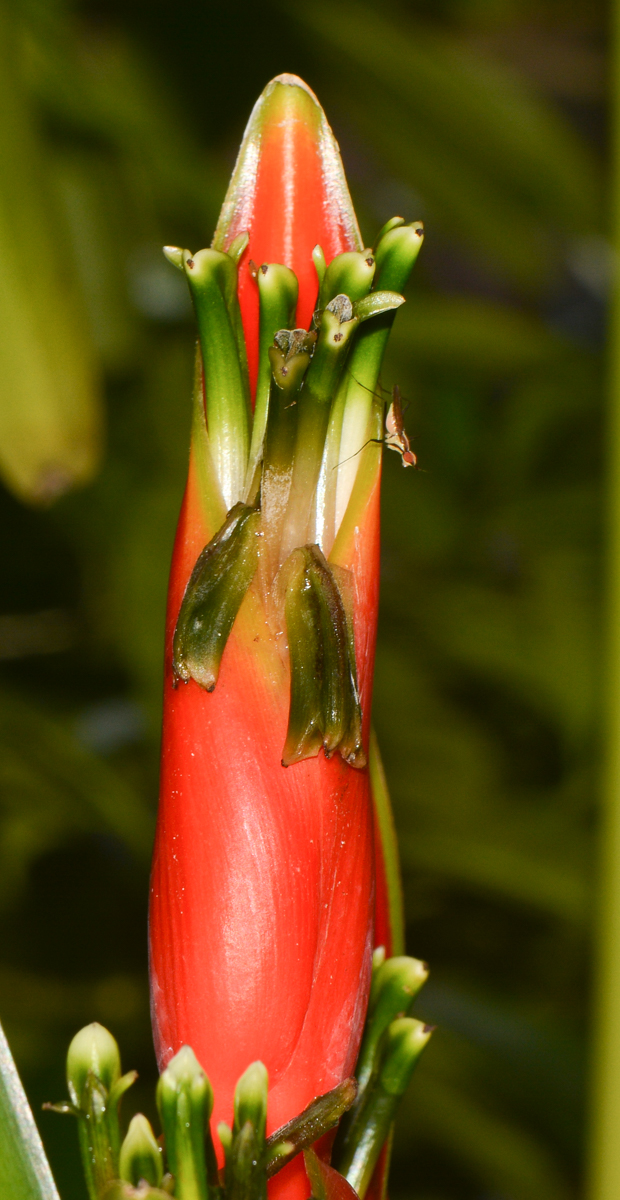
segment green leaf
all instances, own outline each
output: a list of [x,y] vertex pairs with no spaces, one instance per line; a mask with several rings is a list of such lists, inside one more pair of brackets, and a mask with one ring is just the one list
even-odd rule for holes
[[0,99],[3,115],[0,131],[0,156],[3,166],[3,185],[0,191],[0,253],[3,264],[3,284],[0,293],[0,375],[3,381],[0,402],[0,471],[6,484],[21,498],[32,503],[49,503],[68,489],[91,478],[99,462],[102,420],[96,367],[76,283],[54,212],[54,205],[28,100],[15,64],[18,57],[16,32],[9,10],[0,10]]
[[369,748],[369,768],[377,834],[380,840],[386,884],[393,955],[403,955],[405,943],[403,902],[398,843],[387,784],[375,731],[371,729]]
[[0,1195],[9,1200],[60,1200],[35,1122],[3,1031],[0,1025]]

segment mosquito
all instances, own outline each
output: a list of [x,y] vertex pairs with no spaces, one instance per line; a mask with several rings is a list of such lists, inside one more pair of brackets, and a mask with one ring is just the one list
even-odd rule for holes
[[[385,445],[390,449],[400,454],[403,467],[413,467],[419,470],[416,453],[411,449],[410,441],[404,426],[404,417],[403,400],[399,387],[396,383],[392,388],[391,399],[385,421],[385,438],[369,438],[358,451],[353,455],[339,463],[335,469],[361,452],[370,443]],[[357,380],[354,381],[373,395],[378,395]]]
[[402,398],[399,387],[395,384],[392,391],[392,400],[385,420],[386,434],[384,441],[388,448],[400,453],[403,467],[412,467],[417,468],[417,456],[411,448],[409,439],[404,427]]

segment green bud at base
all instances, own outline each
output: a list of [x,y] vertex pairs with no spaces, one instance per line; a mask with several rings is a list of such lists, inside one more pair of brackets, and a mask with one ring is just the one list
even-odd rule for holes
[[119,1162],[119,1174],[121,1179],[136,1187],[143,1180],[155,1187],[160,1187],[163,1179],[163,1163],[161,1150],[156,1140],[150,1124],[146,1117],[137,1113],[131,1120],[127,1134],[121,1146]]
[[340,292],[346,294],[352,302],[358,301],[368,293],[372,285],[375,272],[375,260],[371,250],[365,250],[360,252],[352,251],[341,253],[332,260],[326,270],[320,288],[317,307],[319,311],[326,307]]
[[175,1196],[180,1200],[209,1200],[205,1146],[208,1130],[208,1124],[213,1104],[213,1095],[210,1083],[190,1047],[184,1046],[171,1061],[159,1080],[157,1087],[157,1101],[164,1132],[168,1162],[175,1181]]
[[361,1105],[355,1109],[346,1128],[340,1131],[334,1150],[334,1164],[363,1200],[384,1144],[389,1135],[400,1101],[409,1083],[414,1069],[433,1031],[432,1027],[410,1018],[404,1017],[391,1022],[384,1035],[378,1067],[375,1075],[367,1087]]
[[263,1062],[257,1061],[249,1066],[237,1082],[234,1097],[234,1123],[233,1132],[237,1133],[249,1120],[253,1126],[259,1141],[264,1140],[267,1114],[268,1074]]
[[89,1077],[94,1077],[108,1092],[121,1076],[121,1066],[120,1053],[117,1042],[107,1029],[95,1021],[80,1030],[71,1041],[67,1055],[66,1070],[68,1089],[73,1103],[79,1107],[85,1095]]
[[428,967],[421,961],[405,956],[391,958],[379,965],[373,976],[366,1024],[356,1070],[359,1088],[362,1095],[376,1066],[381,1040],[386,1029],[396,1018],[409,1012],[416,996],[428,977]]
[[67,1080],[72,1104],[55,1106],[57,1110],[71,1112],[78,1117],[78,1132],[81,1154],[90,1200],[97,1200],[108,1185],[118,1177],[119,1152],[120,1148],[119,1105],[123,1094],[136,1078],[136,1071],[121,1077],[120,1053],[115,1039],[102,1025],[94,1023],[79,1031],[70,1044],[67,1059]]

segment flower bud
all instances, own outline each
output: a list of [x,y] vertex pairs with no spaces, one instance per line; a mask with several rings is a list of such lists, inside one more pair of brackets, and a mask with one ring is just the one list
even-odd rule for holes
[[368,1085],[361,1105],[355,1112],[334,1153],[335,1165],[363,1200],[396,1114],[399,1103],[408,1085],[417,1062],[433,1031],[432,1027],[410,1018],[404,1017],[391,1021],[381,1042],[378,1069]]
[[121,1074],[120,1052],[115,1039],[101,1024],[94,1022],[79,1031],[71,1041],[67,1055],[66,1070],[68,1087],[71,1099],[76,1106],[82,1107],[89,1074],[93,1076],[108,1092],[120,1078]]
[[378,288],[393,290],[398,292],[402,291],[414,264],[422,244],[424,234],[422,222],[415,222],[409,225],[401,224],[388,229],[380,236],[375,250],[376,266],[376,283]]
[[268,1076],[267,1070],[262,1062],[256,1061],[250,1065],[240,1078],[235,1089],[234,1104],[234,1131],[238,1132],[248,1120],[252,1123],[260,1142],[264,1137],[266,1124],[267,1106]]
[[184,267],[196,315],[203,365],[207,423],[212,456],[226,510],[243,498],[249,448],[249,388],[245,353],[237,294],[237,264],[230,255],[208,248],[192,256],[186,250],[183,255]]
[[79,1120],[78,1128],[81,1153],[88,1186],[92,1196],[98,1196],[105,1186],[118,1176],[118,1165],[120,1138],[118,1109],[123,1093],[136,1079],[136,1071],[121,1076],[120,1054],[115,1038],[99,1023],[93,1023],[79,1031],[70,1044],[66,1068],[69,1092]]
[[433,1027],[408,1017],[403,1017],[392,1022],[389,1026],[379,1078],[380,1086],[388,1095],[399,1098],[404,1094],[421,1053],[427,1044],[433,1031]]
[[157,1088],[157,1101],[163,1128],[169,1165],[176,1182],[176,1195],[179,1200],[207,1200],[208,1193],[205,1140],[213,1104],[213,1094],[210,1083],[190,1047],[184,1045],[160,1077]]
[[376,1058],[384,1032],[395,1018],[408,1013],[418,992],[428,977],[428,968],[425,964],[413,958],[400,956],[388,959],[379,966],[373,976],[366,1028],[356,1070],[360,1097],[368,1083],[376,1063]]
[[136,1186],[143,1180],[157,1188],[161,1185],[163,1177],[163,1167],[161,1150],[155,1138],[151,1125],[144,1115],[136,1114],[131,1121],[120,1151],[119,1174],[122,1180]]
[[[273,342],[280,330],[289,331],[294,323],[299,289],[297,279],[293,271],[279,263],[263,263],[259,268],[255,268],[255,276],[258,288],[260,316],[259,325],[259,359],[251,442],[246,481],[246,491],[248,495],[263,453],[271,388],[273,364],[272,360]],[[290,375],[281,354],[277,360],[280,369],[285,368],[284,378],[288,379]],[[286,353],[290,347],[280,347]]]
[[367,295],[372,284],[375,271],[375,260],[371,250],[348,251],[336,256],[328,266],[320,290],[318,306],[321,310],[340,293],[346,294],[352,302],[358,301]]

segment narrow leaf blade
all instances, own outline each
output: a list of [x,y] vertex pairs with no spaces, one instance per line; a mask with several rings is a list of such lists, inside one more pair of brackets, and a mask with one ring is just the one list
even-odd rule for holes
[[0,1025],[0,1195],[16,1200],[60,1200],[36,1125],[5,1036]]

